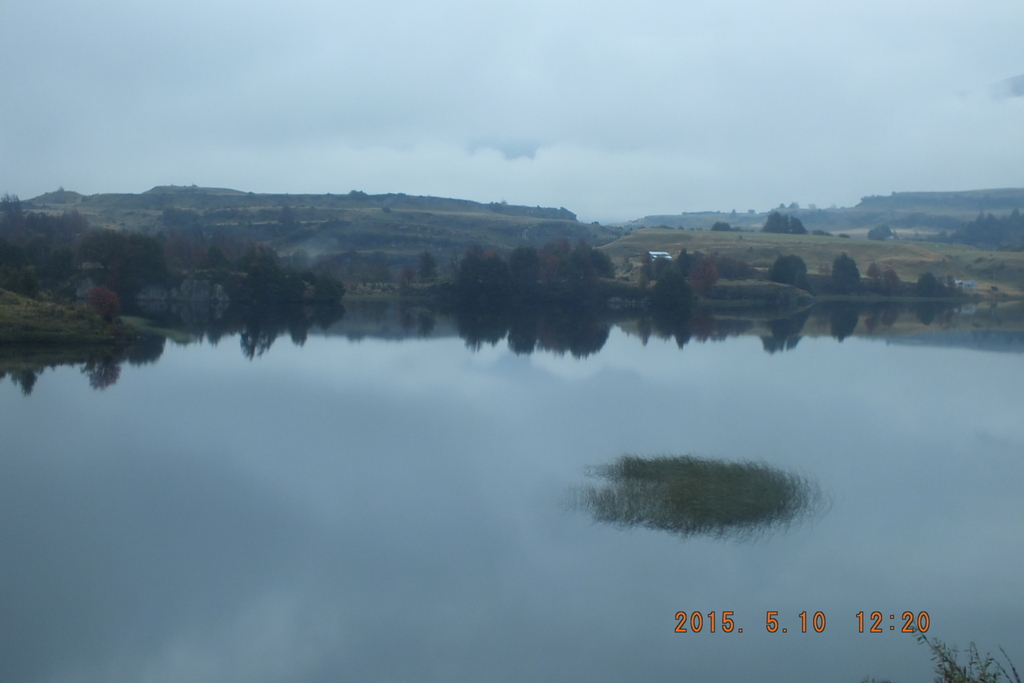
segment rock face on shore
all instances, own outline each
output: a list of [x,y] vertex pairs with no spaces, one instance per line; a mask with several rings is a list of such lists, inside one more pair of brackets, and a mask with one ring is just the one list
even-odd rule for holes
[[222,285],[214,283],[208,280],[187,278],[177,287],[167,288],[155,285],[148,286],[139,292],[136,298],[138,302],[185,302],[229,305],[230,299]]
[[147,286],[137,294],[136,300],[142,310],[148,314],[153,315],[172,311],[180,315],[185,322],[198,322],[222,317],[230,303],[230,298],[222,285],[203,279],[185,278],[178,287],[167,288],[154,285]]

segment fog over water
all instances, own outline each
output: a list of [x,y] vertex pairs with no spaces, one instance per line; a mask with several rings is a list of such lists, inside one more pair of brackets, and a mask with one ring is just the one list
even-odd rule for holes
[[[795,350],[768,355],[756,335],[683,347],[653,337],[645,346],[615,327],[601,352],[582,359],[542,352],[516,357],[502,343],[472,352],[456,337],[398,341],[310,336],[302,347],[283,342],[249,361],[230,336],[213,345],[168,346],[156,364],[124,367],[116,384],[95,392],[75,367],[46,370],[27,397],[12,382],[0,382],[0,544],[0,679],[21,681],[550,680],[696,679],[701,680],[857,680],[866,675],[910,681],[930,679],[928,651],[899,630],[902,611],[930,612],[931,635],[956,644],[1004,645],[1017,662],[1024,660],[1020,528],[1023,431],[1020,420],[1021,356],[959,349],[888,345],[860,338],[804,338]],[[566,491],[588,482],[587,468],[612,463],[623,454],[694,454],[734,462],[760,462],[815,483],[830,503],[820,515],[751,539],[720,539],[604,524],[565,506]],[[674,633],[679,611],[733,611],[742,633]],[[855,612],[881,610],[897,633],[858,634]],[[828,616],[824,633],[799,633],[798,612]],[[765,632],[765,612],[778,611],[788,634]]]

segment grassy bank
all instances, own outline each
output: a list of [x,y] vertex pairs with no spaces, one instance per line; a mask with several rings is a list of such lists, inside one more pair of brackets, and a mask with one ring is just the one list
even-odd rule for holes
[[845,253],[855,260],[863,276],[871,262],[876,262],[881,269],[893,268],[902,281],[915,282],[924,272],[931,272],[938,277],[949,275],[962,280],[974,279],[978,285],[977,293],[989,296],[1024,296],[1024,252],[987,251],[964,245],[898,240],[883,241],[810,235],[695,231],[650,228],[635,231],[624,237],[600,248],[611,256],[616,266],[620,268],[628,261],[635,269],[645,251],[666,251],[674,256],[683,249],[719,254],[743,260],[758,268],[768,269],[780,255],[794,254],[802,258],[811,273],[831,264],[838,255]]
[[106,345],[124,343],[130,338],[129,329],[122,325],[110,324],[86,308],[39,301],[0,289],[0,345],[33,345],[37,344],[56,345]]

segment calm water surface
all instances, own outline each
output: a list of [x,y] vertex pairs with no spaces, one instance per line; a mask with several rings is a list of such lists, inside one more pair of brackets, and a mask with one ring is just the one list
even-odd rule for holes
[[[1004,645],[1019,667],[1024,663],[1024,355],[891,344],[859,338],[806,338],[791,352],[766,354],[757,336],[684,346],[653,338],[646,344],[614,327],[601,353],[582,359],[542,352],[517,357],[502,343],[472,351],[457,337],[396,341],[311,335],[302,347],[282,341],[251,361],[240,354],[237,337],[167,349],[156,364],[124,367],[116,384],[95,392],[78,368],[45,371],[28,397],[8,379],[0,384],[0,679],[7,681],[577,681],[670,680],[859,681],[866,675],[908,682],[932,680],[928,650],[900,630],[903,611],[930,614],[930,635],[961,646],[976,640],[984,652]],[[566,504],[568,492],[588,481],[586,470],[624,455],[693,454],[730,461],[756,461],[803,477],[820,487],[825,504],[801,523],[742,538],[691,536],[600,523]],[[732,611],[740,633],[675,633],[677,611]],[[884,613],[882,634],[858,633],[857,611]],[[800,633],[801,611],[825,614],[825,631]],[[766,632],[766,612],[779,612],[780,632]]]

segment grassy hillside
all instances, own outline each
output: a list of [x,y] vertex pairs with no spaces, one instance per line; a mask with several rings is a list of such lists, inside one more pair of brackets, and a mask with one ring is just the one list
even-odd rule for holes
[[[866,235],[871,228],[887,225],[903,239],[932,237],[943,231],[951,233],[968,221],[974,220],[980,213],[991,213],[998,216],[1009,214],[1015,209],[1024,210],[1024,189],[1011,188],[957,192],[895,192],[887,196],[871,196],[863,198],[855,207],[822,209],[814,208],[789,208],[779,207],[776,211],[798,217],[808,229],[849,234],[853,237]],[[653,215],[638,219],[625,226],[634,228],[664,226],[675,228],[707,230],[715,223],[721,221],[746,230],[759,230],[766,220],[767,212],[698,212],[669,215]]]
[[692,252],[716,253],[744,260],[759,268],[769,268],[779,255],[796,254],[805,261],[810,272],[818,272],[820,267],[831,264],[836,256],[844,252],[855,260],[863,276],[870,262],[875,262],[883,269],[892,267],[903,281],[915,281],[927,270],[938,276],[951,275],[959,279],[975,279],[978,283],[978,291],[992,293],[991,287],[998,287],[999,293],[1017,296],[1024,294],[1024,252],[987,251],[964,245],[896,240],[880,241],[807,235],[689,231],[654,228],[635,230],[620,239],[603,247],[619,269],[624,263],[637,264],[645,251],[666,251],[674,256],[684,248]]
[[302,249],[311,256],[355,250],[361,252],[382,252],[394,260],[410,260],[426,249],[441,256],[460,253],[471,244],[508,249],[525,244],[538,246],[558,237],[604,244],[622,235],[621,229],[577,222],[573,213],[563,208],[543,208],[399,194],[369,195],[361,192],[315,195],[259,194],[227,189],[169,186],[156,188],[140,194],[103,194],[88,196],[63,190],[42,195],[23,203],[26,210],[52,212],[77,211],[85,216],[92,226],[141,231],[149,233],[198,230],[208,235],[222,234],[269,243],[285,255]]
[[38,301],[0,289],[0,346],[8,344],[57,344],[74,345],[110,344],[121,340],[121,330],[113,328],[95,314],[83,308]]

